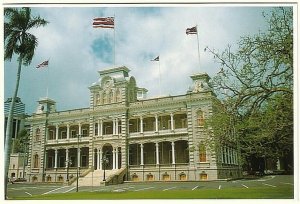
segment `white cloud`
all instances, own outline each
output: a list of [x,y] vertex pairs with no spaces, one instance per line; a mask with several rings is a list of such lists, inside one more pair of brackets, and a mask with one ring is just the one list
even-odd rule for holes
[[[98,80],[98,70],[112,66],[101,59],[98,53],[91,48],[97,39],[106,37],[113,42],[113,30],[92,28],[92,18],[99,16],[112,16],[115,12],[116,18],[116,64],[125,65],[132,70],[131,74],[136,78],[138,86],[149,89],[149,96],[159,95],[159,85],[158,63],[149,61],[160,54],[161,82],[161,88],[163,95],[170,95],[184,94],[191,83],[190,75],[201,71],[213,75],[218,71],[218,65],[214,63],[212,56],[202,50],[207,46],[222,50],[229,44],[236,43],[240,36],[252,33],[257,33],[259,28],[263,28],[262,8],[206,7],[183,7],[139,8],[68,8],[63,7],[59,8],[34,8],[34,12],[50,22],[47,26],[39,28],[33,31],[40,41],[31,66],[24,69],[21,84],[19,95],[26,104],[28,114],[35,111],[36,101],[41,97],[45,96],[47,84],[47,70],[37,70],[33,67],[50,57],[49,76],[49,96],[57,101],[59,110],[85,107],[89,107],[89,93],[88,86]],[[14,87],[15,73],[9,69],[15,69],[16,62],[5,62],[5,97],[10,97],[12,93],[12,85]],[[196,34],[187,36],[185,32],[186,28],[194,26],[198,23],[201,60],[201,65],[199,69]],[[111,49],[102,45],[98,46]]]

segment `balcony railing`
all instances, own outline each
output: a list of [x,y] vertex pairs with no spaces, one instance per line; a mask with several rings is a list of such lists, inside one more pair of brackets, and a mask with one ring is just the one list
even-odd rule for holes
[[170,130],[172,129],[161,130],[157,131],[159,132],[153,131],[145,131],[142,133],[139,132],[135,132],[129,133],[130,138],[131,137],[135,137],[146,136],[144,137],[151,136],[163,135],[174,134],[179,134],[188,133],[187,128],[180,128],[178,129]]

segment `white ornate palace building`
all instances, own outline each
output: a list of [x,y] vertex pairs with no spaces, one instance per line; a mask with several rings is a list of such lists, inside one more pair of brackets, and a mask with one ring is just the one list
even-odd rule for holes
[[90,107],[64,111],[56,111],[55,102],[48,98],[40,99],[37,111],[27,119],[27,123],[30,127],[30,144],[27,171],[28,181],[33,182],[64,182],[68,179],[76,178],[78,168],[82,186],[84,182],[94,176],[97,180],[93,179],[97,186],[103,178],[104,168],[109,176],[122,173],[122,180],[129,181],[210,180],[233,178],[238,177],[239,171],[237,144],[233,142],[228,142],[217,149],[205,142],[212,138],[204,125],[206,119],[213,113],[212,100],[215,96],[208,85],[209,76],[205,74],[199,74],[191,76],[192,81],[191,88],[183,95],[153,98],[149,99],[146,98],[147,89],[137,87],[135,78],[129,75],[130,70],[126,67],[119,67],[110,69],[99,71],[100,77],[99,81],[90,86]]

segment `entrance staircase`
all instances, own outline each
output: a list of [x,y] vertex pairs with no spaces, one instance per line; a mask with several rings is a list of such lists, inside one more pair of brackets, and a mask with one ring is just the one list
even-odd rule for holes
[[[116,180],[115,177],[119,177],[119,175],[123,175],[125,172],[125,168],[121,168],[123,169],[109,170],[105,170],[105,177],[106,181],[104,183],[103,179],[104,174],[104,170],[97,170],[91,171],[86,175],[83,177],[79,177],[78,182],[78,186],[98,186],[103,185],[116,184],[123,180],[118,179],[117,183],[113,182],[115,183],[110,182],[113,180]],[[76,180],[74,180],[71,185],[74,186],[76,186]]]

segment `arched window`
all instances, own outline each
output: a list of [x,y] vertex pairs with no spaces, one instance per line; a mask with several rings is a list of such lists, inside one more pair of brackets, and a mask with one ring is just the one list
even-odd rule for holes
[[116,102],[121,102],[122,100],[121,92],[120,89],[117,89],[116,94]]
[[38,180],[39,179],[35,176],[33,176],[32,180],[33,182],[37,182]]
[[107,104],[108,103],[107,98],[107,94],[105,93],[103,93],[103,104]]
[[166,171],[163,175],[163,181],[170,181],[171,177],[170,176]]
[[154,179],[154,177],[150,172],[147,176],[147,181],[153,181]]
[[204,172],[203,171],[200,175],[200,180],[207,180],[208,178],[207,174]]
[[186,174],[182,172],[179,176],[179,179],[182,181],[187,180]]
[[40,128],[37,128],[35,134],[35,141],[40,141],[40,135],[41,131],[40,133]]
[[197,125],[200,126],[204,126],[204,121],[205,123],[204,116],[204,112],[200,110],[197,112]]
[[34,155],[34,161],[33,159],[34,163],[33,168],[38,168],[39,166],[39,155],[37,154]]
[[96,94],[96,105],[99,105],[100,103],[100,94]]
[[109,100],[108,98],[109,103],[110,103],[114,102],[113,97],[113,92],[111,90],[109,93]]
[[133,174],[132,177],[132,181],[139,181],[138,175],[137,174]]
[[206,148],[204,144],[202,142],[199,146],[199,161],[202,162],[206,162],[207,161],[206,156]]
[[49,174],[47,177],[47,182],[51,182],[52,180],[51,176]]

